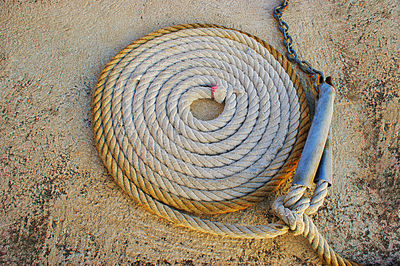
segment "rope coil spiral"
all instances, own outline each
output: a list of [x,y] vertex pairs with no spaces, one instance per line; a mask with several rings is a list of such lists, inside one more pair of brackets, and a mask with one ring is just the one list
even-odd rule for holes
[[[329,263],[344,265],[349,263],[336,255],[316,230],[315,226],[307,215],[313,213],[321,206],[326,195],[328,186],[326,182],[318,183],[315,195],[311,200],[303,197],[306,188],[302,186],[293,186],[287,195],[277,199],[273,206],[275,213],[287,224],[272,224],[252,226],[214,222],[196,217],[191,214],[210,214],[230,212],[244,209],[262,200],[267,192],[273,191],[290,177],[296,166],[306,139],[310,121],[306,99],[298,77],[285,58],[277,51],[262,40],[243,32],[214,25],[190,24],[161,29],[134,42],[119,53],[107,65],[100,76],[93,98],[93,118],[94,138],[102,160],[117,183],[136,201],[154,213],[173,222],[202,231],[231,237],[252,238],[270,238],[284,234],[290,230],[307,237],[315,250]],[[212,99],[225,105],[223,112],[215,119],[207,121],[196,119],[189,109],[194,100]]]

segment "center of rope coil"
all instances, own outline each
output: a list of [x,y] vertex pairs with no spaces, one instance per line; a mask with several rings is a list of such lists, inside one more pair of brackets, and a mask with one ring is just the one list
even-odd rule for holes
[[[210,93],[210,97],[205,97],[204,99],[204,88],[195,88],[192,90],[200,90],[199,93],[192,93],[196,95],[196,96],[190,100],[192,101],[190,105],[190,110],[195,118],[205,121],[216,119],[223,111],[225,107],[225,100],[227,91],[226,88],[220,87],[218,90],[218,84],[209,88]],[[200,98],[193,99],[197,97]],[[205,89],[208,90],[208,88]]]
[[219,103],[213,100],[209,99],[200,99],[193,101],[191,105],[190,106],[190,110],[194,118],[195,118],[199,120],[207,121],[215,119],[223,112],[225,106],[224,103]]

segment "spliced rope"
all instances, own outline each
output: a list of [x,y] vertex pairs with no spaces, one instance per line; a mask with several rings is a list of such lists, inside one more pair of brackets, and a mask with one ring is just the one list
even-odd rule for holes
[[[351,264],[335,253],[320,234],[308,215],[314,213],[322,204],[327,192],[328,183],[319,181],[311,199],[304,197],[306,186],[292,186],[287,195],[278,198],[273,205],[273,211],[286,223],[251,226],[221,223],[199,218],[192,214],[211,214],[229,212],[244,209],[264,199],[266,193],[274,190],[291,176],[296,166],[305,142],[310,123],[306,99],[298,77],[282,55],[262,40],[242,32],[214,25],[193,24],[166,28],[150,34],[134,42],[119,53],[107,64],[100,77],[93,97],[93,114],[94,136],[97,147],[103,161],[116,182],[136,201],[146,208],[169,221],[201,231],[225,236],[245,238],[272,238],[286,233],[290,230],[297,234],[303,234],[310,242],[312,246],[325,261],[334,265],[346,265]],[[190,111],[192,101],[205,98],[225,103],[224,111],[215,119],[208,121],[197,120]]]

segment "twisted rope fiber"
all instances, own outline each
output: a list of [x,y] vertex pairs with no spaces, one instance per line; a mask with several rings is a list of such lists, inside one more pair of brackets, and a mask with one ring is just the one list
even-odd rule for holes
[[[117,183],[136,201],[149,210],[172,222],[201,231],[225,236],[245,238],[272,238],[286,233],[289,229],[306,237],[318,253],[327,262],[336,265],[349,264],[330,248],[307,215],[316,212],[326,196],[328,186],[326,182],[318,183],[314,196],[311,201],[304,197],[305,187],[292,187],[288,194],[277,199],[273,206],[275,213],[288,225],[274,224],[251,226],[221,223],[199,218],[192,214],[210,214],[230,212],[246,208],[262,200],[267,192],[273,191],[290,177],[296,166],[306,139],[310,123],[306,99],[297,75],[283,56],[262,40],[243,32],[214,25],[191,24],[171,27],[154,32],[134,42],[119,53],[107,64],[100,77],[93,98],[93,118],[94,138],[102,160]],[[215,120],[203,121],[195,118],[190,111],[190,105],[194,100],[215,97],[215,101],[224,102],[225,109]],[[210,88],[216,85],[219,89],[211,94]]]

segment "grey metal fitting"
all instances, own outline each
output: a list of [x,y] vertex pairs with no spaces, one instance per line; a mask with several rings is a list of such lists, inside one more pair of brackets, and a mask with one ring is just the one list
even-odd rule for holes
[[305,145],[303,149],[301,157],[292,182],[295,184],[311,187],[318,168],[320,164],[321,158],[326,144],[332,118],[333,114],[333,107],[335,95],[335,90],[333,86],[327,83],[323,83],[319,85],[319,98],[316,107],[315,112]]
[[321,160],[319,164],[317,172],[314,179],[314,183],[316,183],[319,181],[327,181],[329,185],[329,187],[332,183],[332,158],[333,158],[332,154],[331,137],[331,133],[329,132],[324,149]]

